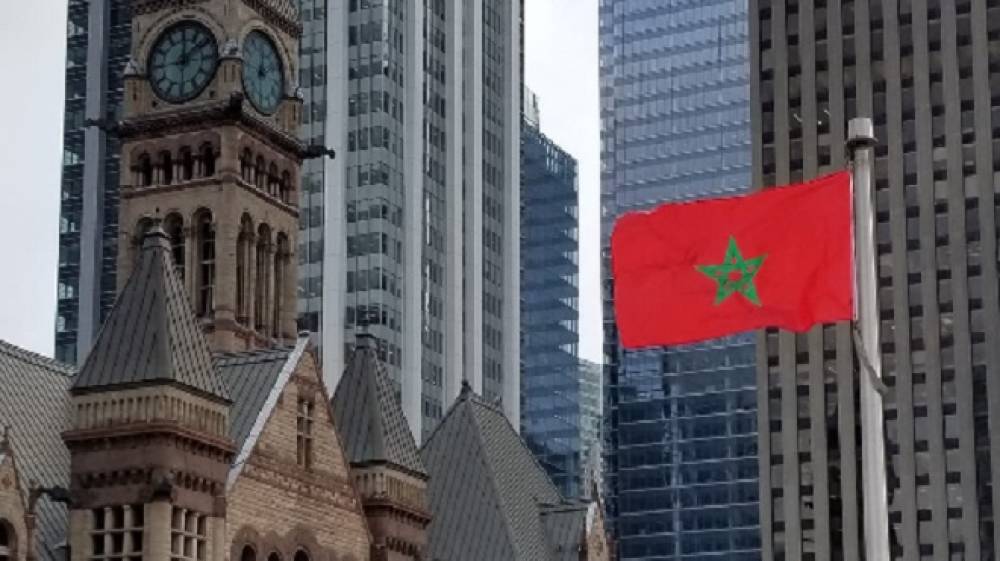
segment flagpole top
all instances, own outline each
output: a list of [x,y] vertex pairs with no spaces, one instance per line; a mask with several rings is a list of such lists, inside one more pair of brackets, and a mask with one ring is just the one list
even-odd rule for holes
[[848,123],[847,148],[852,154],[855,150],[868,148],[876,145],[876,139],[874,135],[874,130],[873,119],[866,117],[852,118]]

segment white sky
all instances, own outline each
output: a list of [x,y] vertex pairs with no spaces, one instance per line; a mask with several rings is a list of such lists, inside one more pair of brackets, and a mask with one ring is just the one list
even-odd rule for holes
[[[66,0],[0,1],[0,70],[3,74],[0,101],[5,116],[0,127],[0,237],[5,243],[4,267],[0,268],[0,339],[52,356],[55,309],[60,173],[64,80]],[[581,355],[592,360],[601,360],[601,312],[599,286],[599,137],[597,41],[597,0],[524,0],[526,8],[526,84],[540,96],[542,131],[580,161],[581,311]]]

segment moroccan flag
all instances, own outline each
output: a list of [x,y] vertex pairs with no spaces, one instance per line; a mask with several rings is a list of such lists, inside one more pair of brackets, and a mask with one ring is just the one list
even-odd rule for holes
[[765,327],[776,327],[803,332],[815,324],[853,319],[853,255],[851,178],[849,172],[839,172],[801,184],[770,188],[745,196],[666,204],[652,211],[626,214],[617,221],[612,237],[612,251],[616,315],[622,343],[627,348],[683,344]]

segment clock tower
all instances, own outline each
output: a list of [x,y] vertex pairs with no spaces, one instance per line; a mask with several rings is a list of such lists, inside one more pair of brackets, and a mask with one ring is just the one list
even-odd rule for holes
[[134,267],[145,232],[159,223],[168,235],[171,254],[195,312],[214,351],[233,351],[256,348],[293,340],[296,335],[296,242],[298,227],[298,184],[304,145],[296,138],[302,103],[296,87],[300,25],[294,0],[133,0],[133,54],[125,70],[124,108],[119,128],[122,143],[119,257],[119,292]]

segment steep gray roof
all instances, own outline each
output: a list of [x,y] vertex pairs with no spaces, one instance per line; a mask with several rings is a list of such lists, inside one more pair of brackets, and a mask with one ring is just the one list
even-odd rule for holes
[[[70,458],[60,434],[69,427],[69,388],[73,371],[72,367],[24,350],[0,340],[0,426],[10,427],[10,443],[18,469],[23,492],[26,500],[30,482],[35,481],[40,487],[69,486]],[[38,554],[42,560],[55,561],[64,559],[64,553],[56,548],[66,543],[67,515],[65,506],[42,497],[36,507],[38,522]]]
[[475,395],[465,386],[460,397],[421,449],[421,454],[429,473],[428,495],[433,517],[429,527],[429,558],[450,561],[473,559],[484,561],[550,561],[554,559],[546,525],[543,521],[542,509],[567,503],[501,411]]
[[587,530],[587,520],[588,512],[591,507],[589,503],[573,503],[573,504],[545,507],[541,510],[541,517],[547,536],[552,561],[579,561],[581,549],[585,546],[584,542]]
[[391,463],[418,474],[427,474],[419,455],[417,447],[389,376],[377,355],[372,336],[363,334],[358,336],[357,344],[334,394],[332,405],[337,430],[349,461],[355,464],[384,462]]
[[309,336],[301,336],[294,347],[216,355],[215,363],[220,379],[224,380],[232,397],[230,413],[230,436],[238,450],[227,479],[227,489],[237,481],[280,396],[300,362],[309,344]]
[[277,382],[280,374],[288,361],[294,347],[284,347],[273,349],[214,355],[215,368],[226,385],[232,401],[230,412],[230,437],[238,450],[248,437],[255,422]]
[[228,395],[223,383],[214,371],[208,344],[192,311],[183,284],[175,271],[166,234],[159,228],[154,228],[146,237],[135,269],[115,303],[94,345],[72,387],[74,393],[113,386],[125,386],[154,382],[176,383],[216,398],[227,399]]

